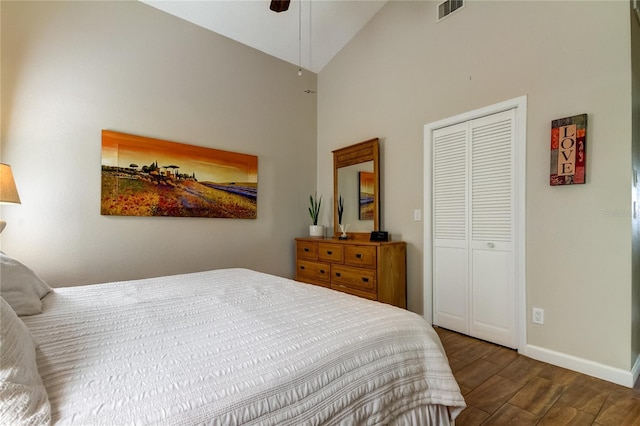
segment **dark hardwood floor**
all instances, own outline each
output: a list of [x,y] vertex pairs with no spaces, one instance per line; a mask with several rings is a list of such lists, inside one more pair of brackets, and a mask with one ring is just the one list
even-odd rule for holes
[[450,331],[436,327],[448,357],[452,369],[467,403],[467,407],[456,420],[456,426],[495,425],[590,425],[613,426],[640,425],[640,381],[631,389],[525,357],[512,350]]

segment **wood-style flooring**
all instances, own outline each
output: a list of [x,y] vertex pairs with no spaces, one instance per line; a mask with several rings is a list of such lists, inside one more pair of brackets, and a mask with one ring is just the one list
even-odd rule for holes
[[497,425],[589,425],[612,426],[640,425],[640,381],[631,389],[519,355],[516,351],[436,327],[448,357],[452,370],[468,406],[456,419],[456,426]]

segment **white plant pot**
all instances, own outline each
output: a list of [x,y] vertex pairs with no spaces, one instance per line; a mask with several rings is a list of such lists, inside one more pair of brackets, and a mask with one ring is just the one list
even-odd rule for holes
[[310,237],[323,238],[324,236],[324,226],[322,225],[310,225],[309,229],[309,233]]

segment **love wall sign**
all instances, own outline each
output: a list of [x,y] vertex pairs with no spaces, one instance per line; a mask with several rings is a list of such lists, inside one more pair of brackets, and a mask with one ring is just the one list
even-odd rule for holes
[[551,151],[550,174],[550,186],[576,184],[585,184],[586,154],[586,146],[587,114],[582,114],[574,116],[555,120],[552,121],[551,132]]

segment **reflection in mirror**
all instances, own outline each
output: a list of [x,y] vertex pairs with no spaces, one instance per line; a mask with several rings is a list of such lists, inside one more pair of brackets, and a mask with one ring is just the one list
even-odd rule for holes
[[[369,233],[374,230],[373,211],[374,206],[373,199],[373,161],[356,164],[338,169],[338,196],[342,196],[344,205],[342,219],[342,224],[349,224],[348,232],[364,232]],[[368,188],[364,188],[365,181],[366,173],[369,177]],[[365,172],[365,175],[361,176],[361,172]]]
[[334,236],[341,236],[342,232],[339,225],[339,200],[342,196],[343,204],[341,225],[348,226],[348,238],[368,239],[371,232],[379,230],[380,195],[379,190],[379,150],[378,139],[374,138],[366,141],[333,151],[334,157]]

